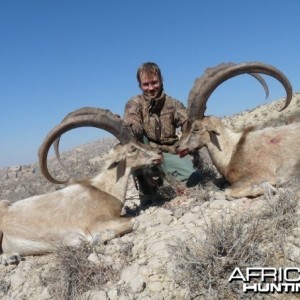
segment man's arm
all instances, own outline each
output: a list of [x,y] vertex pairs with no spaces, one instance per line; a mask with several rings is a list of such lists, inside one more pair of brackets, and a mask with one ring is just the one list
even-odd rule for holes
[[182,130],[186,123],[187,119],[187,110],[183,104],[180,101],[176,100],[175,99],[176,107],[175,122],[177,127],[181,127],[181,131]]
[[138,103],[136,102],[134,98],[127,102],[125,106],[124,117],[124,121],[128,124],[130,125],[132,132],[137,138],[138,140],[142,141],[143,139],[143,126],[142,113]]

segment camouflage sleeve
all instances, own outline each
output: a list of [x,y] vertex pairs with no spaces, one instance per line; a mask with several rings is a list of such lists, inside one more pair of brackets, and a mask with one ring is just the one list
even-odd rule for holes
[[180,101],[176,100],[175,99],[176,111],[175,119],[176,125],[177,127],[181,127],[182,128],[185,124],[187,120],[187,110],[183,104]]
[[126,103],[125,108],[124,114],[124,118],[123,118],[126,123],[130,125],[132,132],[139,140],[143,140],[143,130],[142,113],[138,103],[136,102],[134,98],[132,98]]

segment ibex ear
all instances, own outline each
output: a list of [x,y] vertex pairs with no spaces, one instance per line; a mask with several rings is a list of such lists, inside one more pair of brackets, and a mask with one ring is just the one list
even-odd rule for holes
[[213,145],[214,144],[221,152],[222,150],[220,146],[218,139],[218,135],[220,135],[220,134],[212,130],[210,131],[208,131],[210,138],[210,139]]
[[111,163],[107,168],[109,170],[113,168],[117,167],[117,166],[119,163],[119,161],[115,161]]
[[122,177],[124,176],[126,168],[126,159],[122,159],[117,166],[117,171],[116,182]]
[[108,169],[116,168],[116,182],[122,177],[124,176],[126,168],[126,159],[120,159],[122,160],[112,162],[108,167]]
[[213,129],[215,130],[209,130],[209,132],[217,136],[221,135],[220,134],[217,130]]

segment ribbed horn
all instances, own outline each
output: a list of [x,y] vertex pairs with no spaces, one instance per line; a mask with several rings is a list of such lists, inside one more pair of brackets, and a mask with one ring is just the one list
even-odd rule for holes
[[[83,107],[69,113],[63,118],[62,122],[64,122],[70,118],[71,117],[83,115],[107,115],[112,117],[113,118],[120,118],[120,116],[118,115],[113,114],[110,110],[106,109],[91,107]],[[64,165],[61,159],[59,151],[60,135],[53,143],[54,150],[57,158],[62,167],[64,167]]]
[[292,87],[287,77],[279,70],[273,66],[257,62],[247,62],[249,63],[232,64],[234,63],[222,64],[212,68],[208,68],[205,72],[203,76],[195,80],[195,83],[189,94],[188,101],[188,114],[190,119],[200,119],[204,117],[206,106],[208,99],[212,93],[220,84],[229,79],[238,75],[245,74],[250,74],[260,81],[268,95],[265,82],[258,73],[259,73],[271,76],[277,79],[282,84],[286,91],[287,97],[284,106],[279,111],[284,110],[290,103],[292,99]]
[[64,121],[53,128],[47,135],[39,149],[39,162],[41,171],[44,176],[51,182],[60,184],[65,183],[69,181],[69,179],[62,181],[53,178],[48,169],[47,164],[48,153],[51,146],[56,139],[68,131],[76,128],[83,127],[94,127],[105,130],[109,132],[115,136],[122,144],[128,143],[133,137],[131,133],[130,129],[126,123],[121,119],[113,115],[103,113],[103,114],[73,116],[69,117]]

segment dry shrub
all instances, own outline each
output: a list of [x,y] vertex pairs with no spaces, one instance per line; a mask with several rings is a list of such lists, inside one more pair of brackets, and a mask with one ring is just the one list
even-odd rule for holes
[[[83,294],[88,291],[99,290],[103,289],[107,283],[118,282],[120,275],[120,270],[126,265],[127,265],[131,257],[131,246],[127,243],[121,243],[119,248],[118,257],[118,264],[111,263],[111,259],[107,259],[106,249],[106,245],[93,246],[86,242],[84,242],[78,247],[62,246],[55,254],[56,267],[52,270],[50,275],[46,278],[47,284],[50,288],[50,292],[54,299],[73,300],[84,299]],[[88,259],[91,254],[96,255],[96,261]]]
[[265,230],[264,226],[260,226],[258,221],[252,222],[247,224],[245,219],[241,218],[238,220],[231,219],[227,220],[223,219],[220,223],[212,223],[210,227],[206,230],[206,237],[205,242],[199,241],[199,243],[189,243],[182,247],[183,243],[178,244],[170,247],[175,263],[174,274],[176,282],[188,288],[190,295],[192,299],[205,296],[209,299],[234,299],[235,293],[229,285],[227,281],[234,268],[238,266],[242,269],[244,267],[254,265],[264,266],[266,263],[266,257],[260,245],[263,241],[263,235]]
[[[177,196],[185,195],[189,197],[195,197],[202,202],[207,201],[207,195],[208,191],[212,190],[216,190],[223,189],[228,186],[228,182],[221,176],[213,164],[209,155],[207,149],[203,148],[193,153],[192,156],[193,163],[195,170],[191,175],[188,180],[183,182],[174,176],[167,174],[164,179],[167,184],[163,184],[165,185],[159,189],[159,193],[161,197],[164,201],[168,201],[172,199]],[[206,192],[202,191],[205,190]]]
[[176,177],[169,174],[168,173],[165,177],[165,179],[167,182],[167,186],[163,187],[160,188],[159,191],[161,195],[163,195],[166,200],[169,200],[177,196],[179,196],[187,193],[188,191],[185,182],[183,182]]
[[6,280],[1,279],[0,282],[0,295],[3,294],[3,295],[7,294],[8,291],[10,287],[10,282],[4,281]]
[[169,247],[173,265],[173,277],[176,282],[183,287],[188,289],[189,293],[190,299],[263,299],[267,299],[266,295],[243,294],[241,284],[237,282],[228,283],[229,278],[235,268],[238,267],[243,271],[248,267],[287,267],[288,262],[284,257],[284,253],[283,246],[292,228],[296,227],[299,217],[297,210],[299,200],[297,194],[300,186],[298,181],[292,188],[286,187],[279,195],[279,197],[270,197],[270,193],[266,195],[267,203],[266,208],[256,216],[251,215],[236,217],[222,218],[218,222],[214,221],[206,229],[206,237],[205,241],[198,239],[196,243],[190,239],[186,241],[179,240]]
[[272,221],[272,225],[277,234],[280,233],[281,235],[288,234],[290,230],[294,227],[299,219],[299,215],[296,213],[299,209],[299,202],[300,182],[300,178],[292,178],[286,183],[282,187],[283,190],[279,192],[279,196],[277,200],[274,200],[272,196],[269,192],[265,192],[265,197],[268,204],[268,208],[262,214],[263,218],[267,220]]

